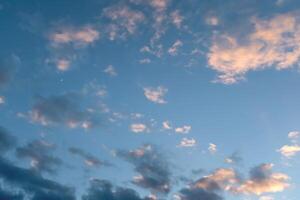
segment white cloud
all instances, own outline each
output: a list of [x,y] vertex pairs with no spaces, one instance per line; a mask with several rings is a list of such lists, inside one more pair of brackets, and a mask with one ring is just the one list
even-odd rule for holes
[[258,199],[261,200],[274,200],[274,198],[270,196],[262,196]]
[[206,24],[213,26],[217,26],[219,23],[219,19],[215,16],[210,16],[205,19]]
[[56,65],[58,70],[63,71],[67,71],[70,67],[71,61],[67,59],[60,59],[56,61]]
[[78,28],[72,27],[67,27],[69,28],[64,27],[50,34],[50,39],[53,45],[53,46],[57,46],[67,44],[73,44],[77,47],[82,47],[92,43],[99,39],[100,35],[100,33],[95,29],[91,26],[85,26],[83,27]]
[[178,144],[178,147],[194,147],[196,144],[197,143],[195,139],[191,138],[192,139],[184,138],[180,141],[180,144]]
[[185,125],[181,127],[177,127],[175,130],[176,133],[187,134],[190,132],[192,127],[188,125]]
[[146,59],[142,59],[138,62],[141,64],[147,64],[151,63],[151,60],[148,58],[144,58]]
[[178,54],[178,50],[183,44],[180,40],[176,40],[174,44],[168,49],[168,53],[173,56],[177,55]]
[[146,125],[141,123],[136,123],[138,124],[131,124],[130,129],[132,132],[136,133],[140,133],[148,131],[148,129]]
[[108,65],[104,71],[106,73],[110,75],[111,76],[117,76],[117,73],[113,65]]
[[5,103],[5,97],[4,96],[0,96],[0,105]]
[[292,131],[288,133],[288,138],[294,140],[299,138],[300,134],[300,132],[298,131]]
[[162,123],[163,129],[167,130],[171,130],[172,128],[172,127],[169,121],[165,121]]
[[295,155],[299,152],[300,152],[300,146],[296,145],[285,145],[279,149],[278,152],[279,152],[284,156],[289,158],[294,156]]
[[168,89],[164,88],[166,87],[159,86],[155,88],[149,87],[144,88],[144,94],[147,99],[155,103],[162,104],[163,104],[167,103],[165,99],[164,98],[165,94],[167,93]]
[[171,15],[171,19],[173,24],[178,28],[180,28],[182,24],[183,18],[180,14],[179,10],[176,10],[172,12]]
[[219,72],[218,81],[229,84],[234,83],[244,78],[244,76],[248,71],[257,70],[261,70],[270,67],[277,69],[284,69],[289,68],[298,63],[300,58],[300,27],[297,18],[292,14],[282,14],[274,17],[268,20],[264,20],[253,18],[252,22],[254,26],[254,30],[247,35],[247,34],[242,38],[238,38],[234,36],[225,34],[215,35],[209,52],[207,56],[210,67],[218,72]]
[[217,152],[217,145],[216,145],[212,143],[210,143],[208,149],[211,154],[213,154]]

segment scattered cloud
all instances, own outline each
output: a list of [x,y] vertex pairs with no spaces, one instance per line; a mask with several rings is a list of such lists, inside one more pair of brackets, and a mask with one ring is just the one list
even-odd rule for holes
[[66,71],[69,70],[71,62],[70,60],[66,59],[60,59],[56,61],[56,65],[58,70],[62,71]]
[[178,53],[178,49],[183,45],[182,41],[178,40],[176,40],[172,46],[168,49],[168,53],[173,56],[177,55]]
[[137,149],[129,151],[117,151],[117,156],[122,158],[135,166],[135,170],[139,175],[135,176],[133,182],[134,184],[143,188],[150,189],[152,192],[167,193],[171,190],[171,173],[169,167],[169,163],[165,157],[155,146],[151,145],[145,145]]
[[182,17],[179,10],[176,10],[172,12],[170,16],[171,16],[172,23],[178,28],[181,28],[183,20],[184,19],[183,16]]
[[299,151],[300,153],[300,146],[298,145],[286,145],[282,146],[279,150],[276,150],[281,153],[284,156],[289,158],[295,156]]
[[176,133],[187,134],[191,131],[192,127],[189,125],[183,125],[185,126],[175,128],[175,131]]
[[171,130],[172,128],[172,127],[169,121],[165,121],[162,123],[163,129],[167,130]]
[[168,89],[162,86],[159,86],[155,88],[149,87],[145,87],[144,90],[144,94],[147,99],[155,103],[160,104],[164,104],[168,102],[164,99],[165,94],[168,92]]
[[50,34],[49,38],[54,48],[55,47],[59,47],[62,45],[70,44],[80,48],[80,47],[84,47],[93,43],[99,39],[100,37],[100,33],[93,27],[89,25],[85,25],[87,26],[79,27],[74,27],[68,26],[70,27],[62,26],[60,27],[55,30]]
[[196,140],[192,138],[190,139],[186,138],[182,138],[182,139],[178,145],[178,147],[193,147],[197,144]]
[[128,36],[126,35],[131,35],[135,33],[140,23],[144,21],[145,17],[143,13],[137,10],[132,9],[127,6],[118,4],[120,5],[115,5],[104,9],[103,11],[103,15],[107,18],[111,20],[111,24],[107,25],[107,29],[109,36],[110,40],[113,40],[117,38],[125,38]]
[[151,59],[147,58],[139,60],[139,63],[142,64],[147,64],[151,63]]
[[214,38],[207,57],[209,66],[213,69],[219,72],[218,81],[222,82],[226,84],[231,84],[243,79],[247,71],[260,70],[267,68],[284,69],[292,67],[297,64],[300,58],[300,46],[298,41],[300,40],[300,27],[298,24],[298,20],[295,15],[287,13],[279,15],[267,20],[258,19],[253,17],[252,22],[255,29],[243,38],[238,38],[234,36],[226,34],[217,34]]
[[61,159],[57,157],[52,155],[51,152],[55,149],[54,145],[41,140],[35,140],[31,142],[22,147],[18,147],[16,150],[16,154],[18,158],[30,158],[31,160],[31,168],[39,172],[45,172],[52,173],[50,174],[56,173],[58,167],[62,165],[62,163],[63,163]]
[[111,76],[117,76],[117,73],[113,65],[109,65],[105,68],[104,72]]
[[217,145],[216,145],[212,143],[210,143],[208,149],[211,154],[215,154],[217,151]]
[[96,167],[107,166],[111,166],[111,164],[107,162],[103,161],[102,161],[96,157],[90,154],[79,148],[74,147],[70,147],[72,148],[69,148],[69,152],[74,155],[76,155],[84,159],[84,162],[86,166],[91,167]]
[[131,124],[130,129],[132,132],[137,133],[147,132],[148,130],[147,126],[146,125],[141,123],[136,123],[138,124]]

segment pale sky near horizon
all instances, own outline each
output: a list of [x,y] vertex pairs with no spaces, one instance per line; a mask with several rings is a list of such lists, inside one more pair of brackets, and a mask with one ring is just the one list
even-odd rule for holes
[[194,0],[53,0],[49,1],[29,0],[0,0],[0,200],[184,200],[299,200],[300,174],[300,95],[299,91],[300,81],[299,65],[300,61],[300,2],[295,0],[204,0],[200,1]]

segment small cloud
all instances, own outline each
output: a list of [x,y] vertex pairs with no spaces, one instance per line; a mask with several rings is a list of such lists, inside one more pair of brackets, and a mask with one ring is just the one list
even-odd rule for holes
[[168,49],[168,53],[173,56],[177,55],[178,53],[178,49],[184,44],[179,40],[175,41],[175,43]]
[[144,88],[144,94],[147,99],[155,103],[162,104],[163,104],[167,103],[165,99],[164,101],[164,97],[168,90],[164,87],[160,86],[156,88],[148,87]]
[[261,200],[274,200],[274,198],[270,196],[262,196],[258,199]]
[[205,19],[206,24],[213,26],[217,26],[219,23],[219,19],[215,16],[210,16]]
[[139,124],[131,124],[130,129],[132,132],[136,133],[140,133],[148,131],[148,129],[146,125],[141,123],[137,123]]
[[195,139],[191,138],[192,139],[184,138],[179,142],[181,143],[176,146],[181,147],[194,147],[196,144],[197,143]]
[[117,76],[117,73],[113,65],[108,65],[104,71],[106,73],[110,75],[111,76]]
[[56,61],[57,69],[61,71],[67,71],[70,67],[71,61],[66,59],[60,59]]
[[5,97],[4,96],[0,96],[0,105],[5,103]]
[[167,130],[171,130],[172,129],[171,125],[169,121],[165,121],[162,123],[163,129]]
[[175,128],[175,131],[176,133],[187,134],[191,131],[192,127],[188,125],[184,125],[183,127],[179,127]]
[[183,18],[180,14],[179,10],[176,10],[172,12],[171,15],[171,19],[173,24],[178,28],[180,28],[182,24]]
[[239,153],[235,152],[226,158],[225,159],[225,163],[232,164],[238,164],[242,162],[243,160],[241,156],[240,157]]
[[289,158],[294,156],[295,155],[299,152],[300,152],[300,146],[296,145],[285,145],[278,150],[277,151],[281,153],[284,156]]
[[208,149],[211,154],[215,154],[217,151],[217,145],[216,145],[212,143],[210,143]]
[[142,64],[147,64],[151,63],[151,60],[148,58],[143,59],[139,60],[139,63]]
[[300,132],[298,131],[292,131],[288,133],[288,138],[294,140],[299,138],[300,136]]

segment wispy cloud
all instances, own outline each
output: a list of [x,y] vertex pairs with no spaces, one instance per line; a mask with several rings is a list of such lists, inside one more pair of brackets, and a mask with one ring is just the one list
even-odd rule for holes
[[189,125],[183,125],[185,126],[175,128],[175,131],[176,133],[187,134],[191,131],[192,127]]
[[109,65],[105,68],[104,72],[111,76],[117,76],[117,72],[114,66],[113,65]]
[[138,124],[131,124],[130,126],[130,130],[135,133],[140,133],[149,131],[148,127],[144,124],[140,123],[136,123]]
[[178,145],[178,147],[193,147],[197,144],[196,140],[192,138],[190,139],[186,138],[182,138],[182,139]]
[[145,87],[144,90],[144,94],[147,99],[155,103],[160,104],[164,104],[168,102],[164,99],[165,94],[168,92],[168,89],[162,86],[159,86],[155,88],[151,87]]

